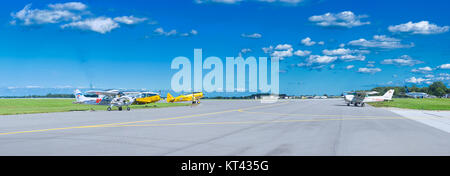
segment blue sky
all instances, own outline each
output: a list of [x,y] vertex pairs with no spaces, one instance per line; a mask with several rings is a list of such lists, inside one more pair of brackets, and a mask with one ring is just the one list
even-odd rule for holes
[[176,71],[170,69],[171,60],[178,56],[186,56],[193,60],[193,48],[203,48],[203,57],[217,56],[223,59],[227,56],[281,56],[280,69],[280,92],[290,94],[339,94],[345,90],[368,89],[377,86],[395,86],[412,85],[425,86],[431,82],[441,80],[450,85],[450,36],[449,27],[450,16],[446,8],[450,6],[448,1],[406,1],[292,0],[208,0],[114,1],[110,0],[78,1],[18,0],[4,3],[0,8],[0,76],[0,93],[6,95],[15,89],[63,88],[70,90],[80,87],[89,87],[90,83],[99,88],[170,89],[170,79]]

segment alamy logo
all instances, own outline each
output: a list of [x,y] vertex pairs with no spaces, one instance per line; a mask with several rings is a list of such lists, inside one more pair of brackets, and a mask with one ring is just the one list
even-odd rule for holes
[[[192,67],[191,61],[186,57],[180,56],[173,59],[170,68],[180,70],[172,76],[171,83],[172,90],[176,92],[192,92],[192,72],[193,74],[193,91],[198,92],[204,91],[209,92],[259,92],[264,93],[279,94],[279,58],[271,58],[270,63],[270,84],[268,78],[268,61],[267,57],[259,57],[259,63],[255,57],[248,57],[245,59],[242,57],[226,57],[225,66],[219,57],[211,56],[206,58],[204,62],[202,56],[202,49],[194,49],[194,58],[193,73],[191,69]],[[202,75],[204,70],[210,70],[206,75]],[[248,82],[248,89],[246,89],[246,82]],[[247,73],[248,71],[248,79],[246,79]]]

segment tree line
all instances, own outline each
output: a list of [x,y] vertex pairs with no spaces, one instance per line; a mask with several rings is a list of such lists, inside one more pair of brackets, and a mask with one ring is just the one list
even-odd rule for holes
[[[447,88],[445,84],[440,81],[433,82],[433,83],[427,87],[418,87],[415,85],[408,87],[409,92],[422,92],[439,97],[441,97],[445,95],[450,93],[450,88]],[[380,92],[381,95],[391,89],[394,89],[394,97],[406,97],[405,92],[406,94],[406,88],[404,87],[400,87],[396,86],[398,87],[376,87],[370,90]]]

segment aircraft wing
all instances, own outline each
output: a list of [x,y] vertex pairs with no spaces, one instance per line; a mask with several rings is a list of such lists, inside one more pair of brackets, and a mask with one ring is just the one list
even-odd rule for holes
[[113,90],[109,90],[111,91],[86,91],[86,93],[90,94],[103,95],[110,96],[114,96],[119,94],[119,91]]

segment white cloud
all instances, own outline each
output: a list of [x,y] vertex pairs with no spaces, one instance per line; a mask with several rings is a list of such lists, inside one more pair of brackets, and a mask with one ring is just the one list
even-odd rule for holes
[[270,52],[271,57],[277,57],[281,60],[285,59],[284,58],[293,56],[293,50],[292,45],[288,44],[279,44],[275,47],[271,46],[267,47],[264,47],[261,49],[265,52],[263,53],[269,54]]
[[408,44],[402,44],[400,39],[399,39],[388,37],[384,35],[374,35],[372,40],[367,40],[363,38],[356,40],[355,40],[348,42],[349,45],[356,46],[366,47],[373,48],[382,48],[386,49],[403,48],[409,48],[414,46],[414,43]]
[[346,69],[350,69],[354,68],[354,65],[350,65],[346,66]]
[[429,72],[433,70],[431,67],[425,66],[427,67],[416,68],[418,69],[412,69],[411,72],[417,72],[424,73]]
[[292,45],[288,44],[280,44],[276,46],[275,49],[278,50],[288,50],[292,49]]
[[[196,4],[213,3],[231,4],[237,4],[241,2],[247,1],[249,0],[195,0],[194,2],[198,3]],[[286,4],[295,5],[304,1],[305,0],[254,0],[259,2],[274,3],[281,3]]]
[[450,69],[450,64],[443,64],[439,66],[438,67],[438,68],[443,69]]
[[86,9],[87,7],[86,5],[80,2],[66,2],[68,3],[63,3],[49,4],[48,6],[51,8],[59,10],[76,10],[81,11]]
[[277,57],[281,60],[285,59],[284,58],[293,56],[293,52],[292,54],[293,49],[292,48],[285,50],[275,51],[270,55],[273,57]]
[[389,31],[394,32],[401,32],[415,34],[437,34],[447,32],[449,31],[449,26],[445,26],[441,27],[436,25],[437,24],[432,24],[427,21],[422,21],[415,23],[414,23],[410,21],[410,22],[393,26],[389,26],[388,29]]
[[308,66],[316,64],[326,64],[334,62],[337,58],[336,56],[326,56],[314,55],[310,55],[308,59],[306,59],[306,65]]
[[243,53],[247,53],[253,51],[251,49],[247,48],[243,48],[243,50],[242,48],[240,52]]
[[161,27],[160,27],[156,29],[155,28],[154,33],[155,33],[159,35],[172,36],[176,35],[177,33],[177,31],[175,30],[166,31]]
[[258,33],[254,33],[252,34],[241,34],[241,37],[248,38],[250,38],[257,39],[262,37],[262,35]]
[[263,47],[262,50],[265,51],[263,52],[267,54],[272,52],[273,50],[273,46],[268,46],[270,47]]
[[73,21],[81,19],[81,16],[74,13],[68,10],[61,10],[55,9],[45,10],[35,9],[31,9],[31,4],[28,4],[21,10],[15,13],[11,13],[12,18],[13,16],[13,21],[10,22],[10,24],[17,24],[17,20],[22,22],[21,24],[26,25],[24,26],[35,25],[53,23],[58,23],[64,21]]
[[406,55],[402,55],[401,57],[394,59],[386,59],[381,62],[381,64],[389,64],[393,65],[408,66],[413,66],[417,64],[424,63],[421,61],[412,59],[410,56]]
[[198,31],[193,29],[190,31],[191,36],[192,35],[197,35],[198,33]]
[[406,78],[405,82],[419,84],[426,81],[427,81],[431,80],[429,79],[420,78],[412,77],[407,79]]
[[370,51],[364,50],[355,50],[344,48],[337,48],[339,49],[330,50],[326,49],[322,50],[322,53],[326,55],[346,55],[355,53],[366,54],[370,53]]
[[303,57],[304,56],[310,55],[311,53],[311,51],[305,50],[301,51],[303,50],[298,50],[294,52],[294,55]]
[[382,71],[380,68],[360,68],[359,67],[358,72],[363,73],[367,73],[374,74],[374,73]]
[[147,18],[139,18],[132,16],[122,16],[120,17],[116,17],[113,19],[117,22],[118,22],[130,25],[137,24],[147,20]]
[[344,48],[345,46],[344,42],[343,44],[342,42],[339,46],[340,48]]
[[344,11],[336,14],[332,13],[326,13],[322,15],[318,15],[309,17],[309,21],[317,23],[316,24],[316,25],[328,27],[326,26],[337,26],[350,28],[354,27],[359,26],[370,24],[370,22],[369,21],[365,22],[361,22],[361,19],[366,18],[368,17],[365,15],[355,15],[353,12],[349,11]]
[[115,21],[108,17],[99,17],[95,18],[92,18],[81,21],[78,21],[67,24],[61,26],[61,28],[68,28],[68,27],[81,29],[85,30],[89,30],[104,34],[111,31],[116,28],[120,27],[118,23],[115,22]]
[[311,46],[316,44],[316,42],[312,41],[311,38],[307,37],[303,39],[302,38],[301,43],[304,44],[306,46]]
[[339,57],[342,60],[347,62],[354,61],[363,61],[367,58],[363,55],[352,55],[346,54],[348,55],[343,55]]
[[194,1],[198,4],[209,3],[218,3],[231,4],[235,4],[240,2],[244,0],[196,0]]

